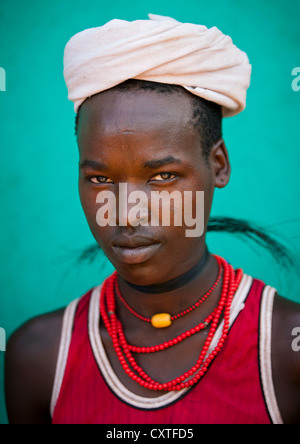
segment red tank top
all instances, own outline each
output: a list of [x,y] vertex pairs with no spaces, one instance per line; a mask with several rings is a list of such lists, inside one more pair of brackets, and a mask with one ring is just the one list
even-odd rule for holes
[[276,291],[270,287],[266,287],[264,283],[245,274],[234,299],[235,305],[232,309],[231,327],[226,343],[221,352],[212,363],[204,377],[191,389],[181,392],[171,393],[155,399],[138,396],[128,391],[122,384],[114,373],[106,356],[99,331],[99,309],[100,287],[93,289],[80,299],[72,303],[66,310],[51,407],[53,424],[268,424],[272,422],[265,397],[261,380],[260,363],[265,361],[259,357],[259,344],[265,342],[260,339],[260,321],[262,296],[267,288]]

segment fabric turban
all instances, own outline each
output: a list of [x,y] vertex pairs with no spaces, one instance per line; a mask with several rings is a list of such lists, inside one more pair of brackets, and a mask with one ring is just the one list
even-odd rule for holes
[[115,19],[100,27],[85,30],[72,37],[66,46],[64,56],[64,75],[68,90],[68,98],[73,101],[76,114],[81,104],[89,97],[113,87],[129,79],[136,79],[169,84],[181,85],[193,94],[222,106],[224,117],[236,115],[246,107],[246,93],[250,84],[251,68],[247,55],[234,45],[231,38],[215,27],[209,29],[205,26],[179,22],[171,18],[149,14],[150,20],[139,20],[131,22]]

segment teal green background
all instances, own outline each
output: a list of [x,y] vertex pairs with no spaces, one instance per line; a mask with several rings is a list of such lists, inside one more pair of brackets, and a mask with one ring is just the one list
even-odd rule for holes
[[[254,71],[246,109],[241,115],[224,121],[224,135],[229,151],[232,164],[232,177],[228,188],[216,192],[212,215],[241,217],[271,228],[282,235],[294,252],[299,253],[300,246],[299,235],[300,217],[299,194],[299,116],[300,94],[292,90],[292,69],[300,65],[300,3],[286,0],[217,0],[210,2],[199,0],[174,1],[155,0],[141,1],[67,0],[38,1],[0,0],[0,66],[6,70],[7,92],[0,92],[0,140],[1,152],[0,196],[1,202],[0,233],[1,251],[0,284],[1,293],[0,312],[0,327],[4,327],[8,336],[28,318],[62,307],[100,282],[112,272],[112,267],[102,255],[94,264],[76,262],[80,251],[94,242],[80,206],[77,189],[77,166],[78,158],[75,138],[73,105],[68,100],[62,73],[63,48],[72,35],[86,28],[101,25],[114,18],[130,20],[147,18],[148,12],[172,16],[178,20],[220,27],[223,32],[231,35],[235,44],[248,53]],[[297,272],[284,273],[270,258],[266,252],[225,234],[209,234],[208,241],[211,250],[226,257],[236,266],[276,287],[283,295],[300,302],[300,282]],[[7,423],[4,403],[3,382],[4,351],[0,353],[0,423]]]

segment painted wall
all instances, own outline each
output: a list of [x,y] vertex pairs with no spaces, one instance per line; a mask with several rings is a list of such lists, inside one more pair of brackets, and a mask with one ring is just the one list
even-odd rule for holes
[[[299,253],[300,246],[299,233],[300,208],[299,203],[299,168],[300,162],[299,131],[300,80],[296,79],[300,62],[300,3],[286,0],[217,0],[210,2],[200,0],[174,1],[159,0],[137,1],[71,0],[44,2],[38,1],[0,0],[0,71],[0,147],[1,163],[0,186],[1,211],[0,224],[1,257],[0,278],[0,326],[8,336],[26,320],[36,315],[62,307],[100,282],[112,271],[112,266],[102,256],[93,264],[76,262],[80,252],[93,241],[80,206],[77,190],[77,166],[78,158],[74,134],[74,115],[72,103],[68,102],[62,72],[63,47],[72,35],[86,28],[101,25],[114,17],[129,20],[147,18],[148,12],[175,17],[179,20],[219,27],[223,32],[231,35],[235,43],[248,54],[253,66],[253,73],[246,112],[224,122],[224,135],[230,154],[233,171],[231,182],[227,188],[216,192],[213,215],[240,217],[274,229],[280,233],[294,251]],[[236,266],[241,266],[249,273],[278,288],[281,293],[300,302],[300,281],[296,273],[284,274],[265,252],[228,235],[211,234],[208,240],[211,251],[225,256]],[[4,352],[0,352],[0,423],[6,423],[3,390],[3,374]]]

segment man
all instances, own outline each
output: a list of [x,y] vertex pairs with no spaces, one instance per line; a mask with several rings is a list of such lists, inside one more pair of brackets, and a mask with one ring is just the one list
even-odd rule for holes
[[[246,55],[239,50],[218,29],[179,23],[171,19],[151,16],[155,20],[131,22],[113,21],[102,27],[84,31],[71,39],[65,51],[65,78],[77,115],[76,126],[80,156],[79,186],[81,202],[91,230],[97,242],[116,269],[114,275],[63,310],[33,319],[14,334],[8,345],[6,367],[6,388],[8,412],[11,423],[166,423],[170,424],[207,423],[299,423],[300,355],[292,349],[292,330],[300,325],[300,306],[277,295],[276,290],[238,270],[234,271],[226,261],[209,253],[206,246],[206,234],[215,188],[225,188],[230,178],[229,156],[221,132],[222,117],[234,115],[244,109],[251,68]],[[186,224],[162,225],[161,220],[165,207],[160,203],[159,224],[154,224],[150,206],[154,191],[180,194],[192,192],[193,210],[197,205],[196,192],[204,192],[203,235],[186,237]],[[116,210],[107,206],[108,224],[100,226],[98,215],[102,194],[115,197]],[[124,202],[131,192],[143,193],[149,199],[132,218],[133,201]],[[174,201],[169,209],[172,221],[179,203]],[[126,197],[120,194],[120,184],[126,184]],[[178,211],[185,213],[185,200]]]

